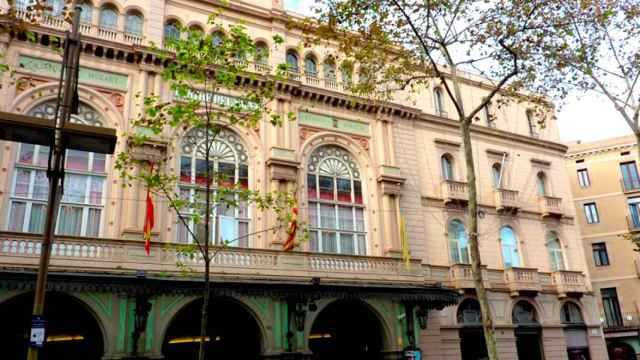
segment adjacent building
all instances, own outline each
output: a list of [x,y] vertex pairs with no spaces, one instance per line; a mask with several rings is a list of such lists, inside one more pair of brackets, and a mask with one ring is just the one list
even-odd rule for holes
[[[133,353],[155,359],[191,359],[200,341],[207,341],[211,355],[221,358],[288,358],[292,352],[316,359],[398,359],[407,347],[419,347],[426,359],[481,359],[485,357],[479,310],[471,279],[466,224],[467,184],[458,122],[452,118],[453,108],[438,86],[424,88],[410,101],[375,103],[350,95],[346,81],[357,80],[356,74],[340,74],[339,63],[322,48],[299,49],[300,33],[287,26],[287,15],[279,0],[230,1],[222,13],[224,25],[242,23],[265,51],[250,67],[263,73],[286,61],[292,69],[290,79],[279,83],[275,111],[297,113],[297,120],[275,128],[265,119],[257,129],[228,128],[217,141],[223,166],[234,169],[234,180],[258,191],[297,189],[302,216],[310,223],[310,240],[289,253],[281,251],[284,235],[265,232],[274,219],[249,205],[224,214],[223,233],[244,239],[220,251],[213,262],[213,292],[208,339],[199,339],[200,276],[182,276],[172,245],[190,241],[183,227],[161,197],[155,198],[157,206],[151,255],[145,254],[142,238],[145,189],[137,184],[123,187],[110,156],[72,151],[67,154],[67,175],[51,263],[47,311],[49,335],[45,353],[51,358],[119,359]],[[541,130],[526,103],[486,107],[482,119],[472,127],[480,203],[480,242],[484,277],[494,316],[501,359],[604,359],[607,355],[596,304],[578,231],[564,162],[567,147],[560,143],[554,120]],[[81,107],[75,121],[127,131],[142,107],[134,95],[157,95],[169,102],[173,95],[160,75],[162,67],[146,44],[161,44],[165,36],[180,36],[177,24],[208,32],[221,31],[207,24],[207,15],[214,10],[212,3],[192,0],[115,1],[83,2],[82,52],[79,93]],[[46,147],[4,142],[0,147],[0,336],[3,352],[17,359],[24,350],[24,336],[27,329],[46,199]],[[0,93],[0,109],[47,118],[54,113],[60,57],[51,47],[52,38],[61,36],[67,25],[59,18],[60,1],[54,0],[51,14],[34,30],[36,43],[19,34],[0,38],[0,51],[16,70],[15,79],[5,78]],[[142,156],[167,153],[176,161],[173,170],[187,192],[199,187],[195,166],[204,133],[197,128],[175,135],[175,146],[152,143],[135,149]],[[482,78],[466,75],[462,88],[467,104],[479,103],[492,88]],[[401,259],[400,222],[404,217],[412,260],[407,264]],[[286,40],[277,47],[270,40],[276,33]],[[220,101],[233,101],[233,94],[215,94]],[[133,146],[121,137],[117,152]],[[188,265],[201,272],[197,258]]]
[[634,136],[627,136],[592,142],[570,144],[566,159],[577,217],[594,292],[598,300],[598,307],[611,359],[626,359],[640,357],[640,254],[635,251],[629,236],[637,236],[640,231],[640,179],[637,166],[638,154],[637,142]]

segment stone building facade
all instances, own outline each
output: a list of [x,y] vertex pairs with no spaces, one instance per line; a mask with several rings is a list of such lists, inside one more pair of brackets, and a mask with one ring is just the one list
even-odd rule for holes
[[640,187],[637,166],[637,144],[634,136],[626,136],[599,141],[570,144],[566,160],[577,216],[594,292],[598,301],[599,317],[603,324],[605,336],[611,359],[640,357],[640,254],[636,253],[628,235],[636,236],[640,230],[640,217],[637,206]]
[[[213,263],[214,295],[209,343],[214,353],[241,358],[286,358],[290,352],[321,358],[400,358],[407,347],[418,346],[426,359],[480,359],[484,357],[478,307],[471,280],[465,226],[465,206],[468,199],[458,123],[449,116],[454,111],[437,86],[422,89],[413,99],[375,105],[349,94],[323,48],[299,50],[300,34],[286,26],[288,16],[279,0],[230,1],[222,13],[223,24],[243,23],[257,42],[268,49],[268,61],[250,65],[261,72],[287,60],[300,70],[280,85],[274,108],[283,114],[294,111],[298,120],[273,128],[266,119],[257,129],[231,128],[219,144],[233,154],[226,161],[237,170],[235,179],[256,190],[296,190],[303,215],[310,223],[312,239],[292,252],[281,252],[283,234],[258,233],[239,245],[222,249]],[[502,359],[605,359],[606,351],[577,228],[564,166],[565,146],[560,144],[555,122],[540,130],[525,103],[487,109],[473,130],[481,209],[480,246]],[[197,338],[200,283],[196,277],[181,277],[171,245],[182,240],[178,221],[161,197],[156,199],[156,220],[151,254],[146,256],[141,239],[145,191],[140,185],[123,187],[110,156],[74,152],[67,155],[67,180],[51,267],[49,303],[50,353],[76,351],[88,358],[118,359],[136,352],[149,358],[184,358],[193,353]],[[173,96],[159,74],[159,65],[145,44],[160,44],[176,23],[210,32],[206,16],[214,9],[209,2],[187,1],[104,1],[85,4],[79,95],[82,106],[76,121],[113,128],[120,134],[129,130],[129,120],[142,110],[134,94],[155,95],[170,101]],[[2,143],[0,150],[0,264],[0,312],[5,319],[15,319],[16,329],[3,325],[1,340],[16,354],[22,351],[20,337],[28,326],[19,315],[28,313],[39,249],[38,231],[42,228],[46,149],[26,144]],[[20,82],[5,77],[0,98],[1,110],[50,117],[61,57],[50,48],[51,38],[62,35],[65,25],[57,16],[55,3],[51,15],[35,28],[36,44],[19,34],[1,38],[0,49]],[[269,227],[270,215],[250,208],[228,215],[229,234],[253,233]],[[181,156],[189,157],[200,135],[196,132],[176,135],[175,174],[179,174]],[[467,75],[463,91],[467,103],[478,103],[491,88],[482,79]],[[406,265],[400,258],[400,218],[405,218],[412,260]],[[270,40],[276,34],[285,38],[285,45],[275,46]],[[174,151],[159,144],[148,144],[151,151]],[[233,94],[215,94],[220,101],[232,101]],[[121,137],[116,152],[130,145]],[[65,316],[72,308],[77,322]]]

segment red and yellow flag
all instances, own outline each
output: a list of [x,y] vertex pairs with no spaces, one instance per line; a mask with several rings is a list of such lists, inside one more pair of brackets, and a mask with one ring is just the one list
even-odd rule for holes
[[[151,236],[152,238],[151,232],[154,226],[154,206],[149,187],[147,189],[145,218],[143,230],[143,235],[145,242],[145,250],[148,256],[150,255],[151,241]],[[150,163],[151,171],[153,171],[153,163]]]
[[298,226],[297,220],[298,216],[298,209],[297,200],[294,200],[294,204],[292,210],[292,214],[291,219],[288,226],[287,233],[287,238],[283,246],[283,250],[286,251],[292,250],[294,248],[296,235]]

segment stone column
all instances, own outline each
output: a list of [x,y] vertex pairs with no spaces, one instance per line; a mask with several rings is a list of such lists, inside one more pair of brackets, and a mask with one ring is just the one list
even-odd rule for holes
[[514,333],[514,327],[504,327],[502,328],[496,328],[495,334],[496,340],[496,344],[498,353],[501,360],[518,360],[515,334]]

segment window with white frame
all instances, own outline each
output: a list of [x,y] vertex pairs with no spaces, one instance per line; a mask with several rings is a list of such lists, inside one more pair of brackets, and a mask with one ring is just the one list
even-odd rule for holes
[[461,263],[468,264],[470,261],[469,254],[469,250],[468,237],[464,225],[460,220],[454,219],[449,223],[448,228],[448,235],[450,246],[451,259],[454,264]]
[[102,7],[100,11],[99,22],[99,26],[101,29],[116,30],[118,23],[118,14],[114,7],[107,5]]
[[[206,133],[204,129],[194,128],[187,132],[182,141],[180,163],[179,188],[181,198],[199,206],[189,206],[184,209],[182,215],[187,224],[178,219],[176,241],[180,243],[194,243],[191,232],[200,237],[204,234],[204,220],[196,221],[197,216],[202,217],[206,200],[207,166],[209,166],[209,177],[213,191],[221,187],[231,188],[237,186],[244,189],[248,189],[248,156],[241,138],[235,133],[224,129],[217,135],[209,133],[209,140],[212,144],[209,150],[209,164],[207,164]],[[246,202],[241,200],[238,194],[234,194],[234,199],[212,206],[210,216],[210,229],[216,229],[215,218],[219,219],[219,234],[214,242],[220,244],[225,243],[231,246],[248,247],[249,243],[248,235],[250,219],[248,206]],[[215,232],[211,230],[210,241],[214,241]],[[238,206],[232,206],[228,204],[233,202]]]
[[503,263],[505,268],[516,267],[520,267],[520,256],[518,250],[518,243],[516,235],[513,229],[509,226],[505,226],[500,230],[501,250],[502,248]]
[[444,115],[444,101],[442,91],[440,88],[435,88],[433,91],[435,112],[440,115]]
[[[101,228],[104,200],[106,155],[102,154],[71,150],[67,150],[65,160],[64,192],[61,202],[56,229],[57,234],[79,236],[99,236]],[[49,148],[41,145],[20,144],[14,173],[7,228],[12,231],[40,233],[43,231],[49,183],[46,172],[49,155]],[[102,126],[102,118],[92,107],[81,103],[79,107],[79,115],[72,115],[72,122],[81,123],[94,126]],[[54,101],[47,101],[33,108],[28,114],[37,117],[50,119],[54,117],[56,105]]]
[[325,145],[315,149],[311,155],[307,169],[307,183],[308,191],[310,236],[309,247],[311,251],[346,254],[367,255],[366,242],[365,207],[360,172],[357,164],[351,154],[341,147],[330,145]]
[[583,188],[591,186],[590,185],[590,181],[588,171],[588,169],[584,168],[583,169],[579,169],[577,170],[578,180],[579,186]]
[[452,181],[454,180],[453,159],[454,158],[448,153],[441,156],[441,168],[442,178],[443,180]]
[[130,11],[132,12],[127,13],[125,23],[125,32],[131,34],[138,35],[142,35],[143,30],[143,19],[142,15],[135,11]]
[[547,247],[549,255],[550,260],[551,270],[553,271],[566,270],[565,266],[562,248],[558,235],[555,231],[550,231],[547,235]]
[[590,202],[592,203],[586,203],[582,206],[584,207],[585,217],[588,224],[595,224],[600,222],[599,220],[599,216],[596,203],[594,202]]

